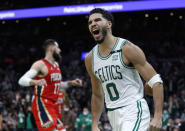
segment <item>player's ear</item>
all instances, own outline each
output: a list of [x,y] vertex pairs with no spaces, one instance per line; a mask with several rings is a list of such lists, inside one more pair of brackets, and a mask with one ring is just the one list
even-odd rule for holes
[[107,26],[108,29],[111,29],[112,26],[112,22],[110,21],[108,21]]
[[54,48],[54,46],[50,46],[49,49],[50,52],[53,52]]

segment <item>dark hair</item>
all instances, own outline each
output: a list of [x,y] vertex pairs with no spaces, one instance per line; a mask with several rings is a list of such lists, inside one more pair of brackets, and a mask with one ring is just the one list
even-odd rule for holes
[[114,24],[114,18],[112,14],[106,10],[105,10],[101,8],[96,8],[92,10],[91,9],[89,16],[95,13],[99,13],[102,14],[103,17],[109,21],[111,21],[113,26]]
[[56,41],[52,39],[48,39],[46,40],[45,40],[42,47],[44,50],[46,52],[49,46],[54,45],[55,45],[55,43]]

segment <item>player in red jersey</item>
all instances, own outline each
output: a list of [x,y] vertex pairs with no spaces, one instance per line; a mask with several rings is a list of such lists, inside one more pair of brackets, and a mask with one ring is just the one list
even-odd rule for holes
[[39,60],[34,63],[31,67],[31,69],[24,74],[19,80],[19,84],[22,86],[35,86],[34,91],[34,98],[32,102],[32,109],[35,120],[39,131],[56,131],[60,129],[63,125],[59,118],[58,117],[56,108],[55,103],[57,103],[59,90],[63,87],[76,86],[78,86],[82,84],[81,80],[77,79],[70,81],[65,82],[61,82],[61,72],[59,68],[59,66],[57,62],[61,59],[60,51],[61,53],[61,51],[56,41],[51,39],[49,39],[44,42],[43,47],[45,51],[45,55],[44,59]]

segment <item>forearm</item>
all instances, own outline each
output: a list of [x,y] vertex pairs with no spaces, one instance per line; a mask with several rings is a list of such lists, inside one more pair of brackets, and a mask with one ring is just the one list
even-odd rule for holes
[[62,89],[66,89],[73,86],[73,81],[69,81],[71,80],[67,81],[62,81],[61,83],[61,87]]
[[61,84],[61,89],[66,89],[70,87],[69,82],[70,81],[62,81]]
[[92,109],[92,124],[98,125],[99,119],[101,115],[104,105],[104,97],[102,96],[97,96],[93,94],[92,95],[91,105]]
[[159,118],[162,119],[162,115],[163,105],[164,96],[163,95],[163,85],[161,83],[157,83],[153,85],[153,94],[154,106],[155,110],[154,115],[155,118]]

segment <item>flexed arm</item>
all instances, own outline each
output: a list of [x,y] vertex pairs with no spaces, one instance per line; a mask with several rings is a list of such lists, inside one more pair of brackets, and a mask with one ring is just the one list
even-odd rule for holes
[[154,117],[150,124],[150,130],[160,130],[160,129],[162,125],[162,118],[163,100],[163,83],[159,74],[157,74],[153,67],[147,62],[145,56],[143,52],[140,48],[133,44],[129,42],[127,42],[122,51],[123,56],[122,56],[124,60],[125,60],[127,64],[132,63],[134,66],[138,71],[143,78],[149,85],[152,88],[153,92],[154,106],[155,108]]
[[66,89],[72,86],[74,86],[81,87],[82,85],[82,80],[78,78],[75,78],[77,79],[66,81],[62,81],[61,84],[61,89]]
[[36,80],[32,79],[40,73],[38,72],[42,72],[41,68],[43,65],[44,64],[40,61],[35,62],[31,67],[30,70],[29,70],[20,78],[18,82],[19,84],[20,85],[24,87],[27,86],[33,86],[38,85],[40,86],[47,85],[46,81],[45,80],[45,79]]

